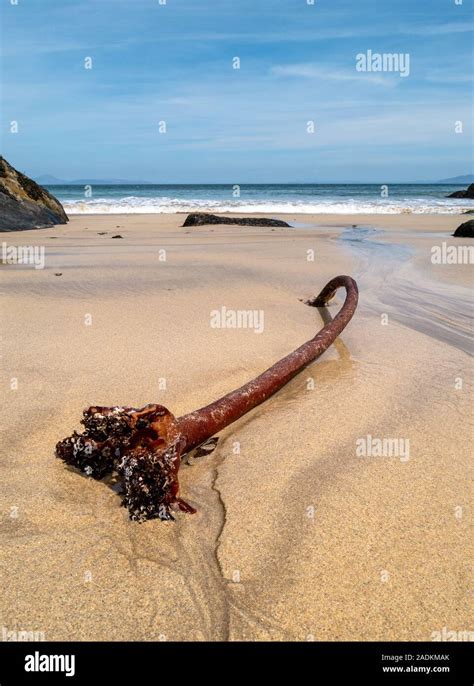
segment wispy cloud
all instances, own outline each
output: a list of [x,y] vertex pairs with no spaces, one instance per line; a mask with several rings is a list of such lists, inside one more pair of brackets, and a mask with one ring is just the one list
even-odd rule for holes
[[[197,31],[185,32],[181,30],[168,32],[160,36],[160,43],[189,43],[189,41],[206,44],[219,43],[229,43],[236,47],[242,44],[255,44],[262,45],[274,43],[307,43],[314,44],[318,42],[333,41],[356,38],[361,39],[374,39],[398,36],[408,36],[432,37],[454,35],[474,32],[474,23],[452,22],[444,24],[422,25],[407,25],[391,26],[386,23],[382,24],[356,28],[326,27],[279,30],[271,29],[264,31]],[[122,49],[126,47],[144,47],[156,44],[156,36],[149,36],[146,29],[142,35],[108,39],[106,35],[100,42],[88,41],[85,37],[82,41],[64,40],[55,37],[53,41],[33,39],[27,40],[16,37],[14,42],[5,41],[1,52],[6,58],[28,54],[37,55],[74,51],[104,51]]]
[[329,80],[338,81],[364,82],[387,87],[392,87],[397,84],[397,80],[393,78],[393,74],[387,73],[379,76],[365,72],[352,71],[340,69],[335,69],[329,66],[318,65],[313,63],[300,63],[302,64],[280,65],[276,65],[271,69],[271,73],[277,76],[297,77],[302,78],[323,81]]
[[[368,25],[364,27],[350,28],[337,26],[324,28],[318,27],[307,29],[269,30],[264,32],[194,32],[191,37],[195,41],[212,42],[230,41],[234,44],[250,42],[267,43],[276,42],[310,42],[340,40],[351,38],[360,38],[398,36],[435,36],[474,32],[474,23],[454,22],[442,24],[424,25],[408,24],[392,26],[388,21],[382,24]],[[182,34],[167,35],[164,40],[182,40],[190,38],[189,33],[186,37]]]
[[430,25],[406,26],[400,29],[394,28],[391,33],[402,33],[406,35],[431,36],[435,36],[453,34],[474,32],[474,23],[464,22],[449,22]]

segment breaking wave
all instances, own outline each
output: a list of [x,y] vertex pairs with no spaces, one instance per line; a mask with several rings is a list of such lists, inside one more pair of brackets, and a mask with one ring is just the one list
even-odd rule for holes
[[294,214],[397,214],[402,213],[424,214],[428,213],[445,214],[456,214],[472,207],[465,200],[443,199],[436,200],[431,198],[376,200],[349,198],[319,199],[290,201],[278,200],[211,200],[164,197],[148,197],[129,196],[120,198],[101,198],[73,200],[62,200],[67,213],[71,215],[84,214],[163,214],[181,212],[206,211],[220,213],[230,212],[237,213]]

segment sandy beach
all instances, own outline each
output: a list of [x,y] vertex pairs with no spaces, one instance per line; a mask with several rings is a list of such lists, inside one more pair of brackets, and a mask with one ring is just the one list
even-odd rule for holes
[[[3,297],[2,384],[6,394],[1,469],[1,624],[6,631],[42,632],[47,640],[151,640],[430,641],[442,630],[472,630],[470,565],[472,532],[469,459],[472,455],[472,264],[432,264],[432,246],[466,244],[450,235],[466,217],[459,215],[281,215],[296,227],[269,229],[233,226],[181,227],[185,215],[73,216],[67,226],[1,234],[9,245],[45,246],[46,268],[0,264]],[[361,302],[354,318],[332,349],[270,400],[221,433],[215,452],[181,467],[181,495],[198,510],[194,515],[178,514],[175,522],[132,523],[113,488],[69,470],[53,455],[56,442],[80,427],[82,410],[92,404],[141,406],[156,401],[180,416],[241,385],[315,334],[323,324],[320,311],[302,304],[337,274],[351,274],[359,284]],[[210,313],[223,307],[264,312],[264,330],[211,328]],[[399,456],[357,455],[356,446],[368,437],[394,437],[410,449]],[[328,311],[335,313],[344,296],[339,293]]]

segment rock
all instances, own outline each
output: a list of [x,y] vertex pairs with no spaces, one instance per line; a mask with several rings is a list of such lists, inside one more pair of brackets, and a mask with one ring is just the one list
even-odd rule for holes
[[456,191],[446,197],[451,198],[461,198],[474,199],[474,183],[470,184],[467,190],[464,190]]
[[211,214],[201,213],[193,213],[188,215],[182,227],[193,226],[201,226],[211,224],[232,224],[244,226],[278,227],[286,227],[291,228],[289,224],[281,220],[278,220],[266,218],[244,218],[222,217]]
[[474,238],[474,220],[470,220],[460,225],[452,235],[456,237],[467,237]]
[[0,156],[0,232],[5,231],[24,230],[48,227],[58,224],[67,224],[68,218],[60,202],[44,188],[12,167],[4,158]]
[[474,210],[466,210],[462,213],[465,214],[474,214]]
[[115,235],[110,238],[114,239],[121,239],[124,237],[121,235]]
[[466,191],[466,195],[465,197],[470,199],[474,199],[474,183],[471,183]]

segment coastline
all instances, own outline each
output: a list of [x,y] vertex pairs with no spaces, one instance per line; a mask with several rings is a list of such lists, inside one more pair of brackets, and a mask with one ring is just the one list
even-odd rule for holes
[[[470,311],[472,276],[466,265],[432,265],[430,246],[446,240],[467,216],[450,214],[352,215],[278,215],[277,217],[299,225],[293,229],[230,226],[180,227],[184,215],[74,215],[68,225],[39,230],[3,233],[2,241],[46,246],[46,269],[36,270],[10,265],[0,267],[4,295],[5,333],[3,342],[4,384],[18,377],[18,389],[8,391],[2,501],[3,624],[10,629],[44,631],[47,640],[429,640],[434,631],[469,629],[468,527],[468,425],[471,391],[471,360],[464,345]],[[54,456],[54,443],[77,427],[83,408],[91,404],[142,405],[156,400],[179,416],[240,385],[314,334],[322,324],[320,313],[301,304],[339,272],[356,277],[361,294],[359,311],[336,345],[276,396],[222,433],[215,452],[182,469],[181,490],[199,512],[178,516],[176,522],[131,523],[112,489],[67,470]],[[208,313],[221,306],[265,311],[265,331],[211,329]],[[368,436],[394,436],[410,442],[410,459],[355,455],[356,441]],[[349,234],[353,224],[381,233]]]

